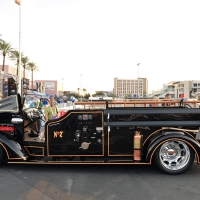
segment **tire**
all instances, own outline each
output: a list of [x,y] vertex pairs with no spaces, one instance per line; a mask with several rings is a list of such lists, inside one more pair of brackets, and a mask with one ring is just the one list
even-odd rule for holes
[[164,143],[156,150],[155,155],[155,162],[158,167],[163,171],[166,173],[174,175],[183,173],[189,169],[192,165],[193,164],[195,155],[194,152],[191,147],[184,142],[179,140],[169,140],[171,141],[167,141]]
[[3,147],[0,145],[0,165],[2,165],[6,163],[7,159],[6,153]]

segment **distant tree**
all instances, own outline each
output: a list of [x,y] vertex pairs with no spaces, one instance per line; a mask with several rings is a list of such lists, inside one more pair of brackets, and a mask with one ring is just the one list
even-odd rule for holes
[[96,91],[96,93],[95,91],[96,95],[104,95],[104,92],[102,91]]
[[[16,64],[17,66],[17,70],[16,75],[20,74],[19,73],[19,60],[20,54],[17,50],[13,50],[12,52],[11,50],[11,55],[9,57],[10,60],[17,60]],[[23,53],[21,53],[21,58],[22,60]]]
[[3,62],[2,71],[4,71],[5,63],[5,58],[8,54],[8,56],[12,55],[13,48],[12,48],[10,43],[8,43],[1,39],[0,44],[0,54],[4,55],[3,56]]
[[125,97],[125,99],[130,99],[131,98],[131,94],[126,94]]
[[28,66],[29,58],[27,57],[22,57],[22,59],[21,59],[24,71],[23,72],[23,76],[25,79],[25,71]]
[[32,79],[32,92],[33,90],[33,72],[35,71],[39,71],[39,69],[35,63],[33,62],[29,62],[27,65],[27,69],[31,71]]
[[84,95],[82,96],[85,96],[87,90],[84,88],[83,87],[83,91]]
[[69,99],[72,95],[73,96],[76,98],[80,98],[80,95],[77,93],[72,93],[68,94]]
[[113,93],[108,93],[108,97],[113,97],[114,98],[118,96]]
[[90,93],[86,93],[84,96],[85,99],[89,99],[90,95]]
[[63,91],[63,95],[66,96],[66,95],[70,95],[70,92],[68,91]]
[[78,94],[79,96],[80,94],[80,88],[77,88]]

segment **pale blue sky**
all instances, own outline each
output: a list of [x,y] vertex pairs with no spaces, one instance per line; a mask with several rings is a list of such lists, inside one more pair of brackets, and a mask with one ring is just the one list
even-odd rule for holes
[[[65,90],[76,90],[80,85],[81,80],[80,75],[82,73],[82,84],[88,91],[93,90],[112,90],[114,85],[114,77],[132,79],[136,79],[138,75],[137,63],[141,63],[139,69],[139,76],[147,78],[149,82],[149,90],[161,88],[163,84],[175,80],[200,80],[200,30],[199,26],[200,16],[199,7],[200,9],[200,0],[108,0],[22,0],[22,51],[34,62],[40,67],[41,71],[35,74],[35,78],[40,79],[60,79],[65,78]],[[12,0],[0,0],[0,33],[5,40],[12,43],[14,48],[18,48],[19,40],[19,6]]]

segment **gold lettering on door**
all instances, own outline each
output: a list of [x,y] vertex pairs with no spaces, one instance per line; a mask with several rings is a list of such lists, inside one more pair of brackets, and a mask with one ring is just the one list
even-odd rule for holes
[[62,136],[63,132],[64,131],[54,131],[54,138],[60,137],[60,138],[64,137]]

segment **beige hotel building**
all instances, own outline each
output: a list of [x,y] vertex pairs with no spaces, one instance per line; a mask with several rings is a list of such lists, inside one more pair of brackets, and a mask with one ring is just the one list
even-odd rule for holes
[[122,79],[114,78],[114,94],[115,94],[120,97],[123,97],[130,94],[134,95],[138,95],[143,97],[144,96],[148,95],[148,80],[146,78],[130,79]]

